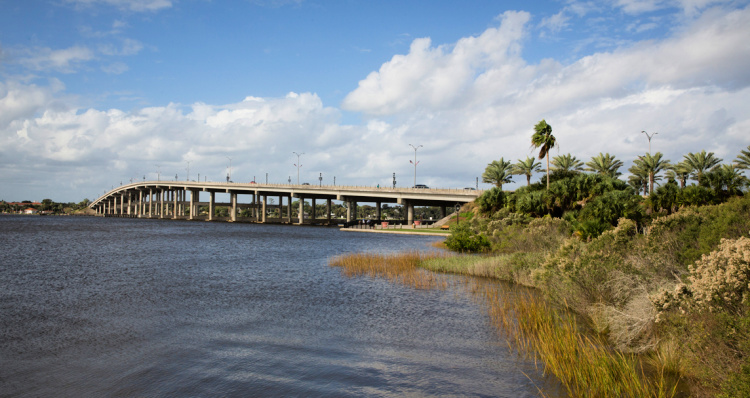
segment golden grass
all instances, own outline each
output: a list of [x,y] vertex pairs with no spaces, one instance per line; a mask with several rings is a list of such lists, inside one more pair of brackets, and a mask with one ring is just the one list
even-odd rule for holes
[[384,278],[390,281],[420,289],[429,289],[433,288],[444,289],[448,286],[444,278],[426,270],[419,268],[420,263],[429,258],[436,258],[439,254],[426,254],[415,251],[403,253],[380,254],[376,253],[351,253],[335,257],[329,260],[329,266],[342,267],[342,273],[348,277],[367,276]]
[[486,301],[491,320],[497,328],[503,331],[510,347],[542,364],[544,372],[557,376],[571,397],[673,397],[676,393],[677,383],[670,379],[662,369],[647,375],[638,356],[612,350],[606,341],[589,335],[581,331],[574,315],[558,310],[529,290],[513,289],[483,289],[480,293]]
[[[673,397],[676,392],[676,383],[668,378],[663,367],[647,375],[638,356],[612,351],[607,342],[597,337],[592,337],[580,330],[574,315],[554,307],[530,289],[505,287],[484,283],[478,283],[477,279],[466,279],[464,287],[478,301],[486,306],[492,323],[503,333],[511,349],[531,358],[547,373],[559,379],[571,397]],[[419,289],[447,288],[447,281],[434,273],[420,268],[421,263],[437,258],[450,257],[447,262],[439,261],[444,265],[451,262],[455,272],[465,268],[474,261],[455,259],[450,255],[433,253],[427,254],[414,251],[405,253],[382,254],[374,253],[353,253],[331,258],[329,266],[341,267],[343,275],[350,277],[366,276],[380,278]]]

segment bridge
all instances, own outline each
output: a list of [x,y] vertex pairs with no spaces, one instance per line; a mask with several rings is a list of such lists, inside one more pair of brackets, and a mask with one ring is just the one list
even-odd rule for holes
[[[331,218],[331,205],[333,200],[345,203],[347,209],[346,222],[352,222],[358,219],[357,214],[358,203],[374,203],[376,208],[376,219],[381,220],[381,207],[383,203],[393,203],[401,205],[406,209],[406,223],[411,226],[414,221],[414,206],[440,206],[442,216],[446,217],[446,208],[473,201],[483,192],[469,189],[439,189],[339,186],[321,186],[286,184],[272,184],[178,181],[145,181],[120,186],[111,190],[88,205],[99,215],[104,216],[217,221],[303,224],[331,224],[340,222]],[[317,200],[326,201],[326,210],[320,219],[315,211]],[[226,206],[229,210],[229,217],[215,217],[216,206]],[[312,212],[305,219],[304,200],[311,200]],[[294,199],[298,200],[297,220],[292,220],[292,204]],[[221,203],[216,201],[216,194],[228,195],[229,201]],[[199,214],[199,207],[209,207],[206,215]],[[269,204],[269,198],[278,198],[278,204]],[[244,203],[237,201],[240,195],[247,197]],[[239,212],[246,209],[251,210],[243,212],[246,217],[239,217]],[[269,219],[271,209],[277,217]]]

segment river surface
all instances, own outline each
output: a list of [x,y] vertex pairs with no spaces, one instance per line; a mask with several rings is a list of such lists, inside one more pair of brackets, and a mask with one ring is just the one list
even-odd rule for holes
[[461,289],[420,290],[369,277],[349,278],[327,263],[331,257],[349,252],[381,252],[428,250],[437,237],[342,232],[332,228],[83,217],[0,216],[0,397],[138,397],[267,396],[332,397],[389,396],[477,396],[532,397],[551,384],[532,363],[511,352],[501,334],[492,327],[483,308]]

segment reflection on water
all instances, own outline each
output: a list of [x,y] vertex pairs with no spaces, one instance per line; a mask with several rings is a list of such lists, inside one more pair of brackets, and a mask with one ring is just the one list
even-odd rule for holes
[[338,269],[328,267],[328,259],[346,252],[390,252],[427,249],[435,237],[342,233],[334,229],[270,225],[89,218],[0,216],[0,234],[0,396],[336,396],[538,396],[537,386],[546,382],[533,365],[512,355],[480,306],[460,289],[420,290],[379,279],[343,277]]

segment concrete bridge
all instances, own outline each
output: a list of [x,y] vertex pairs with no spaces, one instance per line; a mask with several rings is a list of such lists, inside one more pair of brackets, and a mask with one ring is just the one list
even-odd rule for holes
[[[383,203],[401,204],[406,210],[406,221],[409,226],[414,222],[414,206],[440,206],[442,216],[446,216],[446,208],[474,201],[483,192],[469,189],[382,188],[347,186],[317,186],[307,185],[174,181],[145,181],[121,186],[113,189],[91,203],[89,207],[95,210],[97,215],[106,216],[217,221],[240,221],[265,223],[270,222],[296,224],[339,223],[331,218],[331,202],[335,201],[345,202],[347,209],[346,222],[357,220],[357,203],[374,203],[376,207],[376,219],[381,219],[381,207]],[[326,212],[319,219],[315,211],[317,199],[326,201]],[[229,217],[218,218],[214,215],[216,206],[225,206],[229,208]],[[313,212],[306,218],[303,210],[304,200],[311,200]],[[297,198],[299,208],[296,220],[292,221],[292,200]],[[229,202],[216,203],[216,193],[229,195]],[[250,208],[251,217],[238,217],[239,211]],[[208,214],[204,216],[199,215],[199,206],[208,206]],[[269,210],[278,210],[278,217],[268,218]],[[246,203],[240,203],[237,198],[241,195],[247,196]],[[278,204],[269,204],[269,198],[278,198]]]

